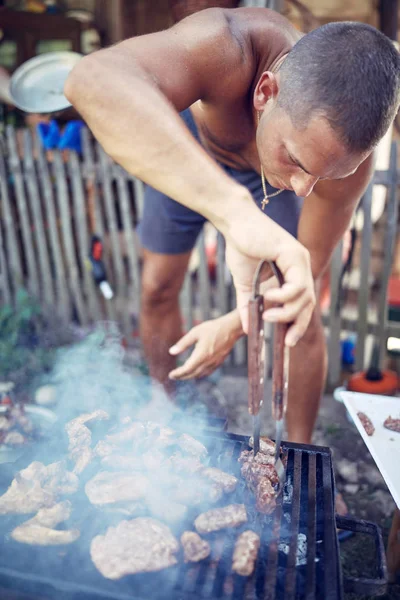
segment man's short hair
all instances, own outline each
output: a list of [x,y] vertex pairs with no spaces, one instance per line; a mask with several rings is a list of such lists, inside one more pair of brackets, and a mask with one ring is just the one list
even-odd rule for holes
[[351,151],[370,152],[384,135],[398,110],[400,98],[400,56],[393,43],[381,32],[369,25],[356,22],[339,22],[324,25],[307,34],[297,42],[284,61],[279,71],[281,78],[278,103],[290,116],[295,127],[301,128],[306,127],[311,116],[320,115],[326,118],[339,137]]

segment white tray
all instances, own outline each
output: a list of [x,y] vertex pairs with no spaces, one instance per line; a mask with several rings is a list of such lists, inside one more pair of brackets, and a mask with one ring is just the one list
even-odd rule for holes
[[[340,391],[341,397],[354,422],[377,465],[387,485],[396,504],[400,509],[400,433],[394,432],[384,428],[383,423],[387,417],[400,418],[400,398],[344,391]],[[373,436],[368,436],[357,415],[358,411],[365,413],[373,423],[375,430]]]

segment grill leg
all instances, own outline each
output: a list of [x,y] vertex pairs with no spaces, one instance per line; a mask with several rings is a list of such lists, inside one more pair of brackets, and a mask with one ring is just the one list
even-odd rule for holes
[[387,563],[390,582],[395,582],[397,575],[400,575],[400,509],[396,508],[393,517],[391,528],[389,535],[387,549]]

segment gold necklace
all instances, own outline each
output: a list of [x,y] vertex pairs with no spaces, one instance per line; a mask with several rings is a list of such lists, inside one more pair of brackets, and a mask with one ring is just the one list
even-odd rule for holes
[[[266,205],[269,203],[270,198],[272,198],[278,195],[284,191],[285,190],[278,190],[275,192],[269,195],[267,194],[266,183],[263,167],[260,161],[260,169],[262,186],[264,197],[261,204],[261,210],[264,210]],[[257,111],[257,115],[258,123],[259,125],[260,119],[260,113],[261,112]]]

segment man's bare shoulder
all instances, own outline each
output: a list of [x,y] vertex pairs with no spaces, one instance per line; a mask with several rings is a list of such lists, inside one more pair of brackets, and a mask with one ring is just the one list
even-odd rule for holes
[[283,16],[275,11],[265,8],[252,8],[222,9],[214,8],[197,13],[204,27],[206,20],[213,23],[213,27],[219,28],[219,35],[224,35],[235,39],[242,47],[244,51],[251,47],[252,52],[262,58],[271,55],[278,55],[288,52],[303,35]]
[[303,34],[293,27],[289,20],[275,11],[265,8],[241,8],[233,9],[211,8],[198,12],[184,20],[175,27],[177,33],[186,29],[195,34],[193,40],[202,39],[207,43],[214,39],[218,39],[221,44],[230,44],[234,41],[245,56],[249,51],[258,54],[273,54],[290,50]]

